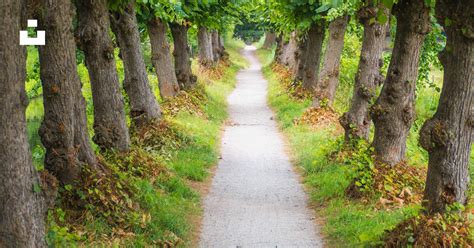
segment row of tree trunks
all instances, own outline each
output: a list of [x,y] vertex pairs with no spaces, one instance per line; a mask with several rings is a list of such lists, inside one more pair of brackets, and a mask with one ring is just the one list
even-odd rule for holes
[[173,53],[175,62],[175,70],[178,83],[181,89],[187,90],[194,87],[197,80],[196,76],[192,74],[191,63],[190,49],[188,46],[188,39],[187,35],[188,27],[184,24],[171,23],[171,32],[173,37],[174,43],[174,49]]
[[320,107],[322,101],[327,101],[327,104],[331,105],[334,99],[337,86],[339,82],[339,70],[341,57],[344,45],[344,36],[349,20],[349,16],[341,16],[332,21],[329,25],[329,35],[322,69],[319,75],[319,81],[316,86],[315,93],[314,91],[313,107]]
[[159,83],[160,94],[163,99],[171,98],[177,95],[179,91],[179,87],[176,76],[175,69],[173,64],[173,60],[171,56],[170,47],[167,37],[168,25],[164,22],[157,18],[155,18],[148,21],[147,25],[147,29],[150,39],[151,48],[152,56],[151,60],[156,72]]
[[315,86],[318,81],[318,75],[320,64],[321,55],[323,43],[325,31],[325,24],[321,21],[312,23],[307,35],[307,45],[305,63],[302,82],[302,86],[307,90],[312,92],[315,90]]
[[392,165],[397,164],[405,158],[406,142],[409,131],[415,116],[415,92],[420,54],[424,39],[430,28],[429,8],[425,6],[424,1],[414,0],[401,0],[395,5],[393,10],[398,20],[394,49],[387,74],[387,77],[379,97],[374,105],[371,109],[371,113],[375,126],[374,146],[377,158],[380,161]]
[[0,11],[0,72],[0,91],[2,95],[0,99],[0,204],[0,247],[47,247],[44,239],[45,229],[44,217],[45,211],[44,203],[41,194],[33,191],[34,185],[40,185],[38,174],[32,163],[27,135],[25,111],[28,102],[24,86],[26,71],[26,49],[18,44],[18,40],[13,37],[18,37],[19,32],[26,29],[25,0],[2,0]]
[[130,106],[130,115],[134,124],[138,126],[142,125],[151,121],[156,121],[160,119],[161,115],[161,111],[152,91],[149,82],[143,55],[141,49],[140,35],[136,18],[134,2],[130,2],[123,10],[111,13],[111,18],[112,28],[116,36],[122,58],[124,63],[125,75],[125,79],[123,85],[126,92],[129,98]]
[[108,11],[107,0],[82,0],[76,2],[77,8],[78,24],[77,31],[80,41],[80,47],[85,52],[86,65],[88,69],[91,83],[94,107],[94,128],[95,134],[93,138],[94,142],[104,149],[116,149],[120,151],[128,151],[130,144],[130,140],[125,117],[123,97],[121,92],[114,54],[114,47],[109,32],[110,25]]
[[265,38],[264,42],[262,46],[263,49],[271,49],[274,45],[276,42],[276,34],[272,31],[268,31],[266,32],[265,33]]
[[198,47],[199,51],[198,56],[200,64],[205,67],[211,67],[214,63],[215,59],[214,56],[214,52],[213,37],[212,33],[210,33],[206,27],[202,26],[200,26],[198,32]]
[[380,8],[384,8],[380,10],[388,16],[390,11],[381,4],[375,6],[372,0],[368,5],[360,10],[358,14],[359,22],[363,25],[364,30],[361,53],[353,91],[353,95],[349,111],[340,118],[340,122],[345,131],[345,140],[348,142],[353,139],[369,139],[370,127],[372,121],[369,114],[369,108],[372,101],[376,96],[377,87],[384,79],[380,71],[383,64],[382,55],[385,43],[385,34],[389,27],[388,23],[382,24],[376,22],[372,23],[370,20],[375,18]]
[[[469,182],[469,162],[473,139],[474,115],[474,32],[474,16],[474,1],[467,1],[439,0],[436,5],[436,16],[441,22],[447,35],[447,42],[445,50],[439,56],[444,68],[444,81],[437,111],[434,116],[425,123],[420,134],[420,143],[429,153],[429,162],[425,193],[425,205],[430,212],[443,212],[447,204],[458,202],[466,205]],[[452,20],[450,26],[442,20]]]

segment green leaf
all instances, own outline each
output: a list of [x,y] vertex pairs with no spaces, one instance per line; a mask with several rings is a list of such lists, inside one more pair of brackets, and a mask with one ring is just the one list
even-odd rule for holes
[[384,12],[379,9],[377,16],[377,20],[380,24],[384,24],[388,21],[388,17]]

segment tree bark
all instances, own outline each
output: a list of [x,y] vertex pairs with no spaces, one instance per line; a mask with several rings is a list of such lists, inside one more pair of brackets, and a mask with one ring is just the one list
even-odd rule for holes
[[291,33],[290,38],[288,42],[285,42],[285,44],[282,51],[282,64],[286,66],[290,71],[294,72],[296,67],[296,57],[298,45],[297,36],[296,31],[295,31]]
[[340,122],[345,131],[345,141],[349,142],[353,139],[369,139],[371,120],[369,113],[369,107],[376,94],[377,86],[383,82],[384,78],[380,71],[383,64],[382,56],[385,44],[385,34],[389,27],[389,23],[381,24],[377,22],[371,23],[370,20],[375,17],[381,7],[383,12],[388,16],[390,11],[381,4],[375,7],[372,1],[368,6],[361,9],[358,13],[359,22],[364,26],[364,30],[361,53],[357,73],[355,79],[354,91],[351,102],[350,109],[340,118]]
[[132,1],[127,5],[123,11],[111,13],[111,18],[112,28],[116,36],[123,60],[125,72],[124,88],[129,98],[130,104],[130,115],[133,122],[136,126],[140,126],[146,123],[159,120],[161,117],[161,111],[159,106],[151,89],[141,48],[140,36],[136,19],[134,2]]
[[283,38],[283,34],[279,34],[276,38],[276,46],[274,58],[274,62],[280,64],[282,64],[283,57],[283,53],[284,45],[285,42]]
[[150,39],[151,48],[152,52],[152,62],[156,72],[158,78],[159,84],[160,94],[163,99],[171,98],[177,95],[179,91],[179,86],[177,80],[172,58],[171,56],[170,47],[167,37],[167,24],[163,22],[158,18],[154,18],[147,23],[147,28]]
[[125,117],[123,98],[121,92],[114,54],[114,48],[109,34],[110,24],[106,0],[82,0],[76,1],[78,16],[78,26],[77,30],[80,41],[80,45],[85,54],[86,63],[89,73],[92,88],[92,92],[94,107],[94,127],[95,133],[93,140],[103,149],[116,149],[120,151],[128,151],[130,144],[130,140]]
[[24,86],[26,71],[26,51],[25,47],[20,46],[17,38],[20,30],[26,30],[25,1],[9,0],[3,0],[0,9],[0,89],[2,95],[0,99],[0,210],[0,247],[47,247],[44,239],[45,231],[44,217],[46,208],[41,194],[33,190],[35,185],[39,186],[39,176],[31,160],[31,155],[28,142],[25,112],[28,102]]
[[298,47],[295,57],[296,55],[296,60],[295,73],[294,71],[295,77],[295,81],[298,82],[302,82],[302,81],[304,77],[305,67],[307,55],[307,47],[308,49],[307,42],[307,36],[303,36],[299,38],[298,43]]
[[271,49],[275,43],[276,41],[276,37],[275,33],[271,31],[267,31],[265,34],[265,38],[264,42],[262,46],[263,49]]
[[328,105],[332,105],[332,104],[339,81],[339,70],[341,57],[344,45],[344,36],[349,20],[349,16],[341,16],[332,21],[329,25],[329,35],[322,69],[319,75],[319,83],[317,83],[313,102],[313,107],[320,107],[322,102],[326,100]]
[[374,105],[371,109],[371,117],[373,118],[375,126],[375,135],[373,144],[375,149],[377,159],[390,165],[396,164],[405,158],[406,140],[415,115],[415,92],[418,69],[419,58],[425,35],[429,32],[430,27],[429,8],[424,5],[424,1],[414,0],[400,0],[394,9],[398,22],[394,48],[388,71],[386,80],[379,97]]
[[43,145],[46,149],[45,166],[63,184],[72,184],[80,177],[81,169],[86,164],[93,168],[97,165],[96,157],[90,143],[87,125],[85,100],[82,95],[81,84],[77,71],[76,60],[76,48],[72,28],[72,5],[66,0],[54,4],[48,1],[44,0],[41,22],[42,27],[48,34],[47,46],[39,46],[40,72],[43,89],[44,119],[39,131]]
[[196,84],[197,79],[195,75],[193,75],[191,67],[190,53],[190,49],[188,46],[188,40],[187,36],[188,26],[182,25],[175,23],[170,24],[171,28],[172,35],[174,40],[174,49],[173,53],[175,60],[175,70],[178,83],[181,89],[189,89],[193,88]]
[[[444,212],[447,204],[457,202],[463,204],[467,203],[469,180],[469,162],[473,138],[474,116],[474,19],[474,2],[457,0],[439,0],[436,6],[436,16],[443,26],[447,35],[447,42],[445,50],[439,56],[444,68],[444,82],[437,111],[434,116],[425,123],[420,133],[420,143],[429,153],[429,164],[424,197],[426,206],[429,212]],[[444,20],[452,20],[448,26]]]
[[211,32],[211,38],[212,52],[215,64],[216,63],[223,57],[223,52],[222,48],[220,44],[220,40],[219,36],[218,31],[215,30]]
[[312,24],[308,32],[308,36],[307,45],[306,55],[302,85],[306,90],[313,92],[315,89],[315,85],[318,81],[318,77],[320,64],[321,54],[324,37],[325,31],[325,24],[320,21]]
[[198,39],[199,57],[199,61],[202,66],[207,67],[211,67],[214,63],[214,53],[212,35],[205,26],[200,26],[198,32]]

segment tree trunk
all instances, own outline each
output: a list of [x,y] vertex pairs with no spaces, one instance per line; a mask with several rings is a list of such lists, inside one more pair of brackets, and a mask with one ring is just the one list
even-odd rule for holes
[[95,133],[93,140],[103,149],[116,149],[120,151],[127,151],[130,145],[130,141],[125,116],[123,98],[121,92],[114,54],[114,48],[109,33],[110,25],[108,11],[106,0],[83,0],[76,1],[78,16],[78,26],[77,30],[80,41],[80,45],[85,54],[86,63],[89,73],[92,88],[92,92],[94,107],[94,127]]
[[321,54],[324,37],[325,31],[325,24],[320,21],[312,24],[308,32],[308,35],[306,55],[302,84],[305,89],[313,92],[315,89],[315,85],[318,81],[318,77],[319,71]]
[[271,49],[275,43],[276,39],[276,37],[275,33],[271,31],[267,31],[265,34],[265,38],[264,43],[262,47],[264,49]]
[[213,44],[212,39],[212,35],[205,26],[200,26],[198,32],[198,37],[199,57],[199,61],[202,66],[206,67],[210,67],[213,65],[214,61]]
[[307,42],[307,37],[304,36],[300,37],[300,38],[298,42],[298,48],[296,54],[296,60],[295,73],[294,71],[295,77],[295,81],[298,82],[302,82],[303,78],[304,78],[305,66],[307,55],[307,47],[308,49]]
[[430,30],[429,8],[424,5],[424,1],[414,0],[400,0],[394,9],[398,22],[394,48],[388,71],[386,80],[379,97],[374,105],[371,109],[371,117],[373,118],[375,126],[375,135],[373,144],[375,149],[377,159],[382,162],[392,165],[396,164],[405,158],[406,140],[415,115],[415,90],[418,71],[418,65],[421,49],[425,36]]
[[171,98],[177,95],[179,91],[179,88],[174,67],[172,57],[171,59],[170,46],[167,37],[167,24],[162,22],[160,19],[156,18],[151,20],[147,23],[147,28],[150,39],[151,48],[152,52],[152,62],[156,72],[158,78],[159,84],[160,94],[163,99]]
[[157,102],[151,89],[141,48],[140,36],[136,19],[134,2],[130,2],[123,11],[111,13],[111,21],[113,30],[116,36],[118,45],[119,45],[124,64],[125,73],[124,88],[129,98],[130,104],[130,116],[135,125],[139,126],[151,121],[155,121],[161,119],[161,111]]
[[436,6],[437,20],[452,20],[451,24],[441,21],[447,35],[447,42],[445,50],[440,55],[440,60],[444,67],[444,82],[437,111],[433,117],[424,124],[420,134],[420,143],[429,153],[429,164],[424,197],[427,209],[431,212],[444,212],[447,204],[458,202],[462,204],[467,204],[469,180],[469,162],[473,138],[474,114],[474,33],[465,30],[474,30],[472,15],[474,11],[474,1],[465,1],[439,0]]
[[188,41],[187,34],[188,28],[187,26],[174,23],[170,24],[171,28],[172,35],[174,40],[174,49],[173,53],[175,60],[175,70],[178,83],[181,89],[189,89],[193,88],[196,84],[197,79],[195,75],[193,75],[191,67],[190,53],[190,49],[188,46]]
[[281,34],[276,37],[276,46],[274,58],[274,62],[280,64],[282,64],[283,56],[284,45],[285,41],[284,42],[283,34]]
[[295,31],[291,33],[291,35],[289,41],[284,45],[283,49],[282,60],[282,64],[286,66],[290,71],[294,72],[296,67],[296,57],[298,45],[297,36],[296,31]]
[[370,19],[375,18],[379,8],[384,8],[382,11],[389,16],[389,10],[381,5],[375,6],[371,2],[369,6],[362,8],[358,14],[359,21],[364,27],[363,41],[357,73],[355,79],[354,91],[349,111],[340,118],[340,122],[345,131],[345,141],[348,142],[353,139],[369,139],[371,120],[369,113],[369,107],[371,103],[376,95],[377,86],[382,83],[384,78],[380,71],[383,64],[382,56],[385,43],[385,34],[389,27],[389,23],[381,24],[377,22],[371,23]]
[[213,58],[215,63],[216,63],[222,58],[223,54],[221,50],[221,49],[218,32],[214,30],[214,31],[211,32],[211,39]]
[[72,7],[69,1],[61,0],[62,2],[53,4],[45,0],[41,18],[42,27],[48,34],[47,46],[39,46],[39,52],[41,75],[41,81],[43,85],[44,119],[39,131],[43,145],[46,149],[45,167],[64,184],[73,184],[80,176],[82,166],[86,164],[94,168],[97,163],[95,155],[89,140],[89,133],[87,128],[86,109],[85,102],[81,90],[81,83],[77,72],[76,61],[76,48],[72,28]]
[[0,101],[0,197],[1,201],[0,208],[0,247],[47,247],[44,239],[45,231],[44,217],[46,208],[41,194],[32,190],[40,185],[38,174],[32,163],[28,142],[25,112],[28,103],[24,86],[26,70],[26,51],[25,47],[20,46],[17,38],[20,30],[26,30],[25,1],[9,0],[3,0],[0,10],[0,90],[2,94]]
[[332,106],[332,104],[339,81],[339,70],[341,57],[344,45],[344,37],[347,25],[349,20],[349,16],[342,16],[337,18],[329,24],[329,35],[322,69],[319,75],[319,82],[316,87],[315,96],[313,100],[313,107],[320,107],[323,101]]

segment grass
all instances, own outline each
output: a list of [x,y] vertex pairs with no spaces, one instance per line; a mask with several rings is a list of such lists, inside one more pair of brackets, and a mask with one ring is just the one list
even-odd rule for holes
[[[351,168],[327,157],[330,153],[339,149],[341,142],[341,134],[334,136],[336,124],[320,128],[316,130],[306,125],[295,125],[293,120],[300,117],[311,104],[310,100],[296,101],[289,97],[280,83],[281,79],[277,74],[273,72],[269,64],[273,58],[274,51],[259,49],[256,53],[264,65],[263,71],[266,78],[269,82],[269,89],[268,102],[276,113],[276,118],[284,134],[288,137],[290,149],[294,156],[296,164],[301,170],[310,195],[312,205],[316,208],[318,215],[322,217],[324,223],[322,230],[326,237],[328,244],[332,247],[365,247],[381,244],[381,238],[385,230],[394,228],[398,223],[419,213],[420,205],[405,205],[400,209],[378,210],[376,206],[377,199],[373,199],[368,202],[348,199],[345,195],[345,190],[351,182]],[[430,88],[421,88],[417,94],[416,108],[418,112],[417,119],[411,131],[407,144],[407,151],[408,161],[411,166],[426,166],[428,159],[428,154],[418,144],[418,132],[425,120],[433,115],[437,105],[439,93]],[[337,92],[334,107],[337,113],[341,114],[348,109],[353,85],[353,79],[357,69],[358,62],[349,50],[357,51],[360,47],[357,38],[346,34],[346,44],[343,55],[341,65],[340,85]],[[434,75],[439,79],[439,72],[434,71]],[[472,176],[473,163],[471,155],[471,174]]]
[[[130,153],[125,154],[109,153],[98,155],[113,174],[103,180],[92,175],[85,183],[91,183],[86,187],[65,185],[59,188],[59,196],[54,207],[49,210],[47,240],[50,246],[69,247],[81,246],[104,247],[131,247],[170,246],[187,247],[191,245],[195,219],[201,214],[200,193],[193,188],[194,182],[203,182],[209,175],[209,169],[218,161],[221,127],[227,118],[226,96],[234,89],[236,81],[236,73],[248,64],[238,51],[244,46],[240,41],[228,40],[225,45],[230,56],[229,62],[209,71],[201,71],[193,60],[193,68],[203,89],[205,100],[197,106],[204,115],[196,115],[186,111],[180,111],[174,116],[165,116],[166,122],[174,128],[175,136],[158,137],[164,148],[158,150],[139,143],[134,143]],[[38,89],[39,80],[37,66],[38,55],[34,49],[29,49],[28,66],[29,80],[27,84],[27,93],[35,94],[31,99],[27,112],[28,130],[35,163],[39,169],[43,169],[44,152],[37,132],[43,116],[41,86],[36,94],[33,89]],[[78,65],[78,72],[83,83],[83,94],[86,99],[89,127],[92,136],[93,109],[90,84],[86,68],[81,61]],[[80,218],[74,217],[74,212],[66,204],[78,195],[87,203]],[[156,76],[150,71],[149,76],[154,92],[161,103]],[[123,65],[119,59],[116,64],[121,77],[123,79]],[[112,197],[119,203],[111,202]]]

